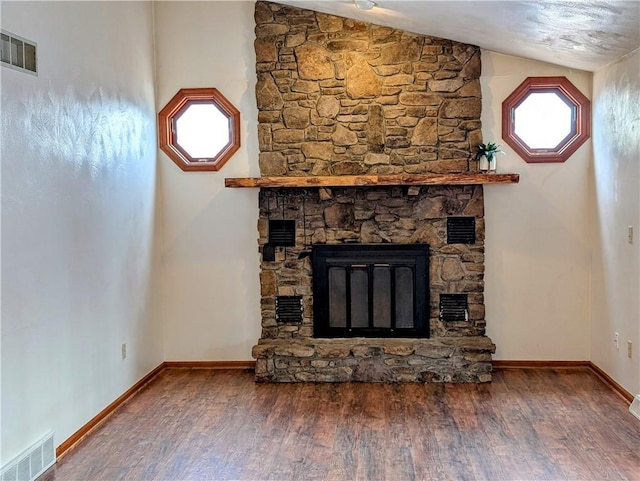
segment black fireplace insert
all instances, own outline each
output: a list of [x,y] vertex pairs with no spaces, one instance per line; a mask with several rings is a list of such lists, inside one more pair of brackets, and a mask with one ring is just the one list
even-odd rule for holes
[[425,244],[338,244],[334,245],[316,245],[312,246],[314,314],[314,337],[396,337],[429,338],[429,246]]

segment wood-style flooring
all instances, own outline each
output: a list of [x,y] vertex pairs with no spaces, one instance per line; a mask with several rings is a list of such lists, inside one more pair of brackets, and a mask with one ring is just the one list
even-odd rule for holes
[[507,370],[495,372],[493,383],[480,385],[390,384],[255,384],[250,371],[190,370],[166,370],[42,477],[41,481],[128,480],[386,480],[394,481],[411,480],[640,480],[640,421],[628,413],[628,405],[588,370]]

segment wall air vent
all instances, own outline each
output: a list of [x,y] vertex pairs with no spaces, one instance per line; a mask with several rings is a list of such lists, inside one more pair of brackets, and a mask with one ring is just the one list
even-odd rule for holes
[[304,309],[302,300],[302,296],[276,296],[276,321],[282,323],[301,323],[303,319],[303,311]]
[[440,294],[440,319],[443,321],[468,321],[468,299],[467,294]]
[[33,75],[37,75],[37,43],[23,38],[4,30],[0,30],[0,58],[2,66],[25,72]]
[[447,244],[475,244],[476,240],[475,235],[475,217],[447,217]]
[[56,462],[54,439],[54,433],[50,432],[35,443],[25,451],[2,467],[0,474],[2,481],[32,481],[37,478]]

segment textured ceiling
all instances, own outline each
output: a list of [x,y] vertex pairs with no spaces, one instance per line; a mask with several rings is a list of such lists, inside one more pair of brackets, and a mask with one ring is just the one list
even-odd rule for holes
[[593,71],[640,47],[640,0],[621,1],[617,0],[579,1],[548,0],[530,1],[503,1],[481,0],[460,1],[408,0],[375,0],[378,6],[369,11],[357,10],[352,0],[277,0],[280,3],[356,19],[422,34],[445,38],[479,46],[484,49],[583,70]]

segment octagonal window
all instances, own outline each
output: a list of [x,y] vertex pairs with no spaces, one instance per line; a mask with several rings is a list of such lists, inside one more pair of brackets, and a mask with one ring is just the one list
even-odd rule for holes
[[527,162],[563,162],[590,137],[590,104],[588,99],[583,95],[564,77],[529,77],[503,102],[503,139]]
[[216,89],[204,88],[202,89],[181,89],[159,113],[160,136],[160,147],[183,171],[217,171],[240,147],[239,124],[240,118],[238,110]]

